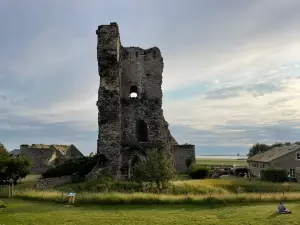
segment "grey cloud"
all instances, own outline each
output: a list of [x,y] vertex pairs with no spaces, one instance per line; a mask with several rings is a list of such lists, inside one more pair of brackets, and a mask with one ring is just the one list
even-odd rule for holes
[[[0,88],[1,92],[0,101],[7,102],[0,107],[0,133],[1,141],[14,148],[21,143],[32,143],[36,142],[55,143],[63,142],[76,143],[86,149],[95,149],[96,132],[81,128],[85,115],[77,121],[57,123],[44,123],[40,120],[14,116],[19,112],[28,108],[35,110],[48,107],[63,102],[71,102],[80,105],[85,97],[97,92],[99,81],[96,58],[96,29],[99,24],[108,23],[114,20],[119,23],[122,36],[122,43],[127,46],[138,45],[147,48],[157,44],[163,52],[167,71],[170,66],[170,61],[175,60],[176,64],[173,69],[185,75],[185,70],[193,66],[200,75],[205,68],[209,71],[240,50],[248,52],[248,45],[256,47],[258,42],[281,45],[297,39],[299,32],[300,8],[299,1],[268,0],[264,1],[218,1],[192,0],[188,2],[177,0],[155,1],[91,1],[87,4],[81,1],[62,1],[58,0],[48,1],[29,0],[25,2],[9,1],[0,1],[0,25],[1,29],[0,46]],[[254,135],[258,128],[248,128],[246,134],[235,132],[230,136],[220,133],[224,128],[219,131],[193,130],[186,127],[174,127],[174,135],[198,146],[207,145],[214,146],[215,142],[236,144],[252,142],[259,137]],[[282,87],[275,82],[227,87],[207,93],[207,98],[226,98],[238,95],[243,91],[250,92],[254,95],[261,95],[273,91],[277,91]],[[267,130],[267,135],[279,136],[284,134],[283,128],[274,127],[273,131],[279,129],[276,134]],[[165,73],[164,77],[166,81],[173,79],[172,73]],[[183,63],[184,59],[191,65]],[[95,128],[97,123],[95,115]],[[209,72],[205,76],[210,77]],[[218,146],[213,147],[220,150]]]
[[[258,142],[269,144],[277,142],[293,142],[300,141],[300,129],[293,129],[300,123],[289,123],[270,125],[253,126],[245,125],[241,124],[231,125],[221,125],[212,130],[204,130],[174,125],[171,125],[171,130],[175,139],[182,143],[188,143],[195,144],[197,147],[198,154],[210,154],[209,149],[215,153],[213,154],[221,154],[226,152],[227,154],[234,153],[246,153],[251,145]],[[201,149],[205,149],[204,153]]]
[[79,147],[82,152],[86,155],[90,153],[91,151],[95,152],[96,150],[97,130],[92,131],[88,131],[80,129],[80,124],[75,124],[79,122],[74,121],[66,123],[67,122],[55,123],[47,123],[39,122],[35,120],[27,120],[23,118],[11,117],[7,122],[7,117],[4,121],[0,119],[0,133],[1,141],[10,149],[18,148],[22,144],[26,143],[30,144],[34,143],[55,144],[74,144]]
[[279,91],[282,90],[283,86],[279,83],[261,83],[249,84],[245,83],[239,85],[227,87],[220,88],[210,91],[205,94],[205,98],[208,99],[225,99],[235,97],[240,95],[244,93],[249,93],[256,97],[266,94]]

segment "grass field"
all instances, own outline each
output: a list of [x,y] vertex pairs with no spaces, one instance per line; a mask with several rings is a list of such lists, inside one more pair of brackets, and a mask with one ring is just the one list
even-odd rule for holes
[[246,160],[234,159],[220,159],[202,158],[196,158],[196,160],[197,164],[206,165],[217,165],[230,166],[235,165],[242,166],[246,166],[247,164]]
[[99,224],[103,225],[122,224],[126,225],[141,224],[162,224],[166,225],[171,224],[186,224],[191,225],[195,224],[218,225],[224,224],[239,225],[271,225],[284,224],[293,225],[300,224],[300,214],[295,212],[300,211],[300,203],[290,203],[286,205],[295,213],[283,215],[276,214],[277,204],[267,204],[221,207],[223,208],[211,207],[210,208],[191,205],[173,205],[163,206],[159,205],[143,206],[90,206],[72,207],[68,208],[63,205],[16,200],[6,200],[7,208],[0,210],[0,225],[13,225],[17,224],[28,225],[51,225],[55,224],[66,225],[79,225],[84,224],[88,225]]

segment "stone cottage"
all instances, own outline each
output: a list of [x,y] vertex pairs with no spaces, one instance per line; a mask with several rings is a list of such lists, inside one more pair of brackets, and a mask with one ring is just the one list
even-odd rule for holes
[[285,169],[290,174],[292,178],[296,178],[296,172],[300,167],[300,145],[293,145],[289,146],[285,146],[272,148],[271,150],[257,154],[247,160],[249,167],[250,170],[253,175],[259,177],[261,176],[261,170],[262,170],[266,168],[272,168]]
[[69,145],[59,145],[51,144],[53,145],[35,144],[30,145],[24,144],[20,146],[20,154],[24,154],[26,156],[31,160],[32,164],[31,173],[38,174],[40,174],[44,172],[48,169],[56,166],[68,159],[84,156],[73,144]]

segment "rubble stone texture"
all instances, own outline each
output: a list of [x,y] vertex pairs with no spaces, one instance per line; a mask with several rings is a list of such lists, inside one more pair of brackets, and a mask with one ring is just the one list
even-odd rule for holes
[[[176,148],[176,156],[174,164],[184,164],[186,157],[190,157],[195,162],[195,149],[193,144],[190,148],[181,148],[171,134],[168,128],[168,124],[164,119],[162,107],[162,99],[163,95],[161,87],[162,83],[162,74],[164,65],[162,56],[159,48],[155,47],[148,49],[144,49],[137,47],[123,47],[121,44],[119,30],[117,23],[110,23],[110,25],[101,25],[96,32],[98,38],[97,51],[98,67],[100,79],[100,86],[98,92],[98,99],[97,103],[98,111],[98,121],[99,131],[97,145],[97,154],[104,154],[109,164],[109,172],[120,179],[122,168],[130,165],[138,153],[140,154],[148,148],[159,148],[166,145],[170,150]],[[181,167],[176,165],[176,169],[180,172],[186,172]]]

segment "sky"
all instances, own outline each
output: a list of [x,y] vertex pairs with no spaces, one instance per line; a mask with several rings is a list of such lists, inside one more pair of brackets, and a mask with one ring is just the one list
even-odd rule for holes
[[97,93],[100,80],[98,73],[96,53],[97,37],[95,31],[99,25],[117,22],[120,29],[122,46],[138,46],[143,48],[160,47],[164,60],[163,83],[163,105],[164,115],[169,124],[173,135],[179,143],[187,143],[196,144],[196,155],[223,154],[245,154],[255,142],[270,143],[285,141],[300,141],[300,0],[254,0],[250,1],[232,0],[175,0],[153,1],[133,0],[122,1],[116,0],[63,0],[42,1],[38,0],[19,1],[15,0],[0,0],[0,141],[10,150],[17,148],[22,144],[42,143],[47,144],[75,144],[85,155],[96,151],[97,127],[97,109],[96,105]]

